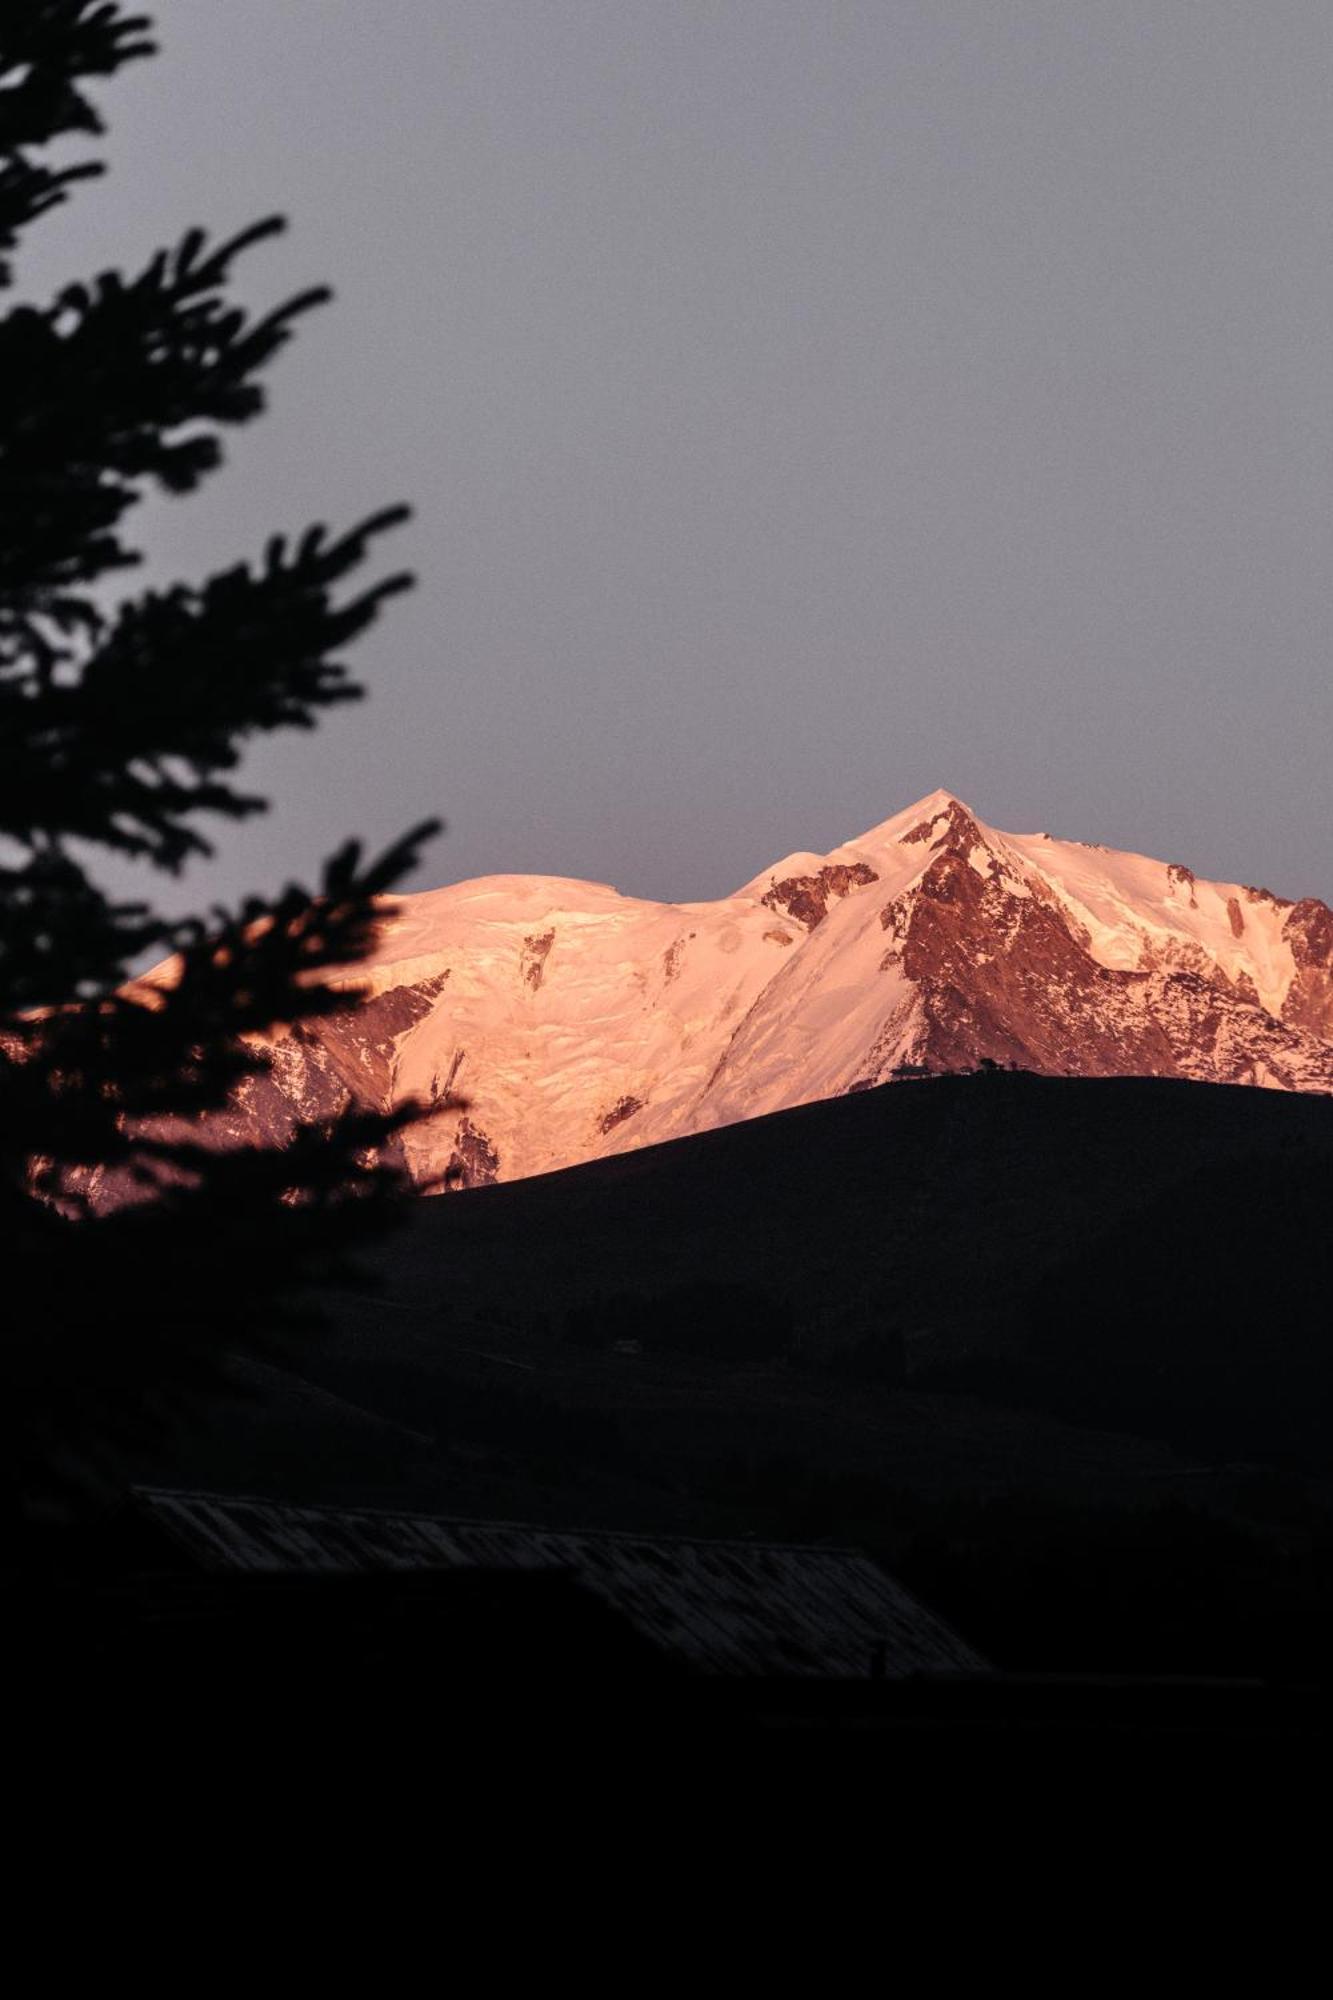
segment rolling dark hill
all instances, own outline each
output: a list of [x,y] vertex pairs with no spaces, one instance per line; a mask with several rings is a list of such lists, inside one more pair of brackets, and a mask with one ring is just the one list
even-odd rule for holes
[[1326,1613],[1333,1576],[1329,1218],[1333,1213],[1333,1103],[1324,1098],[1157,1080],[1063,1080],[1000,1072],[891,1085],[529,1180],[419,1203],[380,1254],[374,1289],[324,1294],[325,1325],[282,1370],[250,1371],[249,1395],[136,1471],[163,1482],[580,1527],[851,1543],[875,1552],[994,1658],[1008,1665],[1212,1673],[1333,1668]]
[[[1058,1079],[990,1071],[859,1092],[530,1180],[421,1204],[380,1263],[384,1296],[422,1311],[482,1312],[557,1335],[573,1312],[624,1296],[624,1336],[648,1308],[706,1286],[732,1289],[721,1305],[767,1302],[773,1316],[772,1342],[820,1362],[890,1331],[902,1337],[910,1371],[971,1354],[1021,1351],[1039,1298],[1048,1345],[1058,1272],[1077,1270],[1105,1329],[1108,1284],[1136,1271],[1142,1296],[1119,1298],[1135,1319],[1134,1342],[1172,1342],[1185,1318],[1216,1311],[1243,1289],[1258,1346],[1279,1341],[1294,1312],[1304,1321],[1328,1307],[1329,1175],[1333,1168],[1333,1099],[1152,1079]],[[1081,1308],[1072,1295],[1064,1305],[1069,1353],[1078,1353]],[[1169,1290],[1161,1291],[1159,1247],[1169,1245]],[[1084,1268],[1106,1244],[1107,1270]]]

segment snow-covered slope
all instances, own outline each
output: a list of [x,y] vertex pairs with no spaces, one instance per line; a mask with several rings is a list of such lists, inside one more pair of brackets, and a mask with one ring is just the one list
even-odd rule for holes
[[987,827],[949,793],[937,792],[829,855],[794,853],[720,902],[667,904],[633,900],[606,886],[552,877],[495,876],[397,900],[371,961],[348,976],[369,994],[354,1010],[275,1042],[271,1074],[248,1085],[231,1123],[277,1136],[298,1116],[326,1115],[352,1098],[377,1107],[413,1096],[436,1106],[402,1141],[415,1177],[470,1185],[527,1175],[875,1084],[903,1069],[969,1070],[985,1059],[1051,1073],[1163,1075],[1333,1092],[1333,910],[1314,900],[1291,904],[1264,890],[1197,880],[1186,867],[1036,835],[1011,836]]

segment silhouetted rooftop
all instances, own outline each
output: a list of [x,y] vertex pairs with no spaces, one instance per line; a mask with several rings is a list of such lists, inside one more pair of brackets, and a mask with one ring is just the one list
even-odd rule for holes
[[986,1664],[956,1633],[867,1557],[850,1549],[556,1531],[534,1526],[285,1503],[188,1491],[136,1489],[132,1504],[191,1559],[209,1570],[251,1573],[343,1573],[443,1569],[556,1571],[567,1573],[622,1615],[665,1654],[701,1671],[717,1674],[864,1676],[875,1666],[886,1677],[984,1671]]

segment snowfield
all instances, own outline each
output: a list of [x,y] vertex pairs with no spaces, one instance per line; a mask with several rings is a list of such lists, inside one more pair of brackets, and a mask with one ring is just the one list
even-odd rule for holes
[[1333,913],[1321,902],[1290,903],[1257,888],[1200,881],[1182,865],[984,825],[953,795],[939,790],[826,856],[796,852],[719,902],[662,904],[625,897],[609,886],[554,877],[492,876],[394,900],[371,960],[346,975],[368,995],[347,1015],[273,1044],[274,1068],[237,1108],[273,1137],[289,1122],[356,1100],[378,1106],[413,1096],[435,1108],[403,1138],[408,1165],[420,1183],[473,1185],[534,1174],[890,1080],[898,1069],[962,1070],[990,1060],[1052,1073],[1172,1075],[1298,1090],[1333,1091]]

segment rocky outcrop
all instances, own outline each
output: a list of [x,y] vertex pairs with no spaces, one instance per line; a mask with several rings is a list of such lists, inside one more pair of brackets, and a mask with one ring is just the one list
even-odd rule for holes
[[[775,882],[761,900],[767,908],[784,911],[809,931],[815,929],[826,917],[830,900],[845,898],[853,887],[863,886],[878,880],[876,872],[866,863],[828,865],[816,873],[790,877]],[[778,934],[765,933],[776,941]]]
[[1190,908],[1197,908],[1197,899],[1195,894],[1196,878],[1192,870],[1182,864],[1170,863],[1166,870],[1168,886],[1180,892],[1186,897]]
[[[301,1049],[319,1049],[347,1092],[347,1101],[372,1110],[386,1110],[397,1098],[397,1049],[410,1029],[430,1015],[450,976],[447,970],[414,984],[394,987],[295,1030],[293,1038]],[[282,1042],[274,1050],[275,1059],[281,1058]]]
[[[935,1071],[966,1070],[994,1061],[1051,1074],[1169,1076],[1293,1089],[1333,1089],[1333,912],[1317,901],[1292,906],[1285,922],[1298,972],[1279,1017],[1262,1006],[1251,974],[1228,975],[1197,942],[1145,939],[1133,970],[1099,962],[1088,932],[1043,882],[1018,870],[989,844],[971,814],[948,810],[908,831],[905,842],[930,841],[934,857],[910,889],[882,909],[880,921],[893,940],[879,969],[901,972],[917,991],[916,1023],[907,1057]],[[1168,890],[1187,890],[1190,909],[1198,908],[1195,875],[1175,863],[1165,870]],[[1234,894],[1224,900],[1229,932],[1239,940],[1246,932],[1240,902]]]
[[525,936],[520,962],[522,979],[535,992],[542,984],[546,961],[555,940],[555,930],[548,930],[542,934]]
[[1296,973],[1283,1006],[1282,1021],[1333,1040],[1333,908],[1311,897],[1290,906],[1283,927],[1283,937],[1290,947]]
[[445,1170],[444,1181],[447,1187],[472,1188],[494,1184],[500,1177],[500,1155],[487,1134],[474,1125],[470,1117],[464,1115],[459,1122],[453,1148]]
[[598,1129],[602,1135],[608,1134],[643,1108],[642,1100],[631,1094],[624,1095],[608,1110],[602,1115],[598,1122]]

